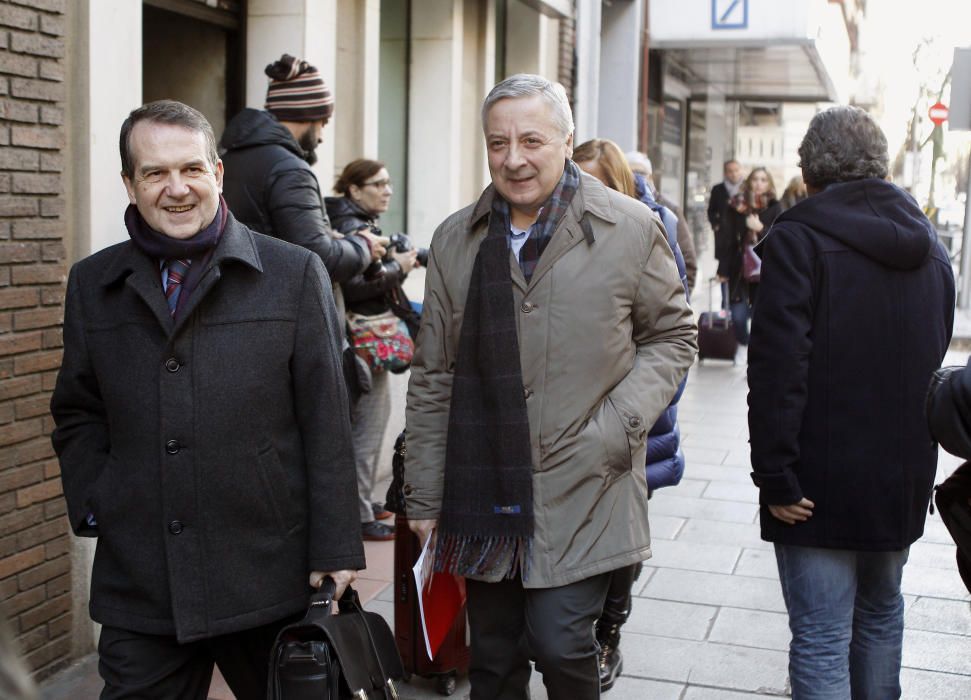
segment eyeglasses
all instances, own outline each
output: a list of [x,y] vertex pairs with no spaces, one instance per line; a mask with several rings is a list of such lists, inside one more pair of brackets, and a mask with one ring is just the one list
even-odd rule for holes
[[389,179],[384,179],[362,183],[364,187],[369,186],[373,186],[379,189],[383,189],[385,187],[392,188],[392,181],[388,178]]

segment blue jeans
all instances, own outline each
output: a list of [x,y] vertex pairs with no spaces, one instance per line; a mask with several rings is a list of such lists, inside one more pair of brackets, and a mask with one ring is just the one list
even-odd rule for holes
[[792,635],[789,657],[789,671],[793,700],[886,700],[901,697],[899,680],[904,620],[904,605],[900,587],[903,567],[907,560],[910,549],[888,552],[870,552],[828,549],[775,544],[776,557]]
[[747,301],[738,301],[730,303],[730,311],[737,341],[742,345],[748,345],[750,336],[749,327],[749,320],[751,316],[751,309]]
[[742,345],[747,345],[749,341],[749,333],[748,324],[751,314],[751,310],[747,297],[740,299],[732,300],[728,282],[722,282],[721,285],[722,304],[721,308],[730,312],[737,341]]

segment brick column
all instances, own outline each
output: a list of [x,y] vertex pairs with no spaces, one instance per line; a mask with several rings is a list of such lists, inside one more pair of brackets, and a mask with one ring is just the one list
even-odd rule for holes
[[71,613],[69,535],[57,463],[48,437],[53,425],[47,410],[61,356],[61,332],[65,250],[64,246],[63,151],[65,144],[64,109],[65,0],[0,0],[0,606],[11,623],[30,666],[40,678],[66,665],[71,647]]

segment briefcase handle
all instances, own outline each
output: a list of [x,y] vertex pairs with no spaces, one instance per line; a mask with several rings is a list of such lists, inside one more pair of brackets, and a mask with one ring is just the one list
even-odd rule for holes
[[[308,609],[307,618],[317,618],[322,615],[331,615],[336,593],[336,583],[332,577],[326,575],[319,589],[312,594]],[[360,608],[360,600],[356,591],[352,586],[348,585],[338,603],[340,610],[352,610]]]
[[[325,619],[331,615],[336,591],[336,583],[332,577],[326,576],[318,590],[312,595],[305,621],[312,624],[321,618]],[[397,700],[398,696],[396,687],[384,669],[379,652],[369,625],[365,622],[362,626],[365,631],[375,661],[381,674],[381,678],[385,679],[384,694],[390,700]],[[349,584],[338,602],[340,612],[356,613],[363,616],[363,610],[360,605],[358,593]]]

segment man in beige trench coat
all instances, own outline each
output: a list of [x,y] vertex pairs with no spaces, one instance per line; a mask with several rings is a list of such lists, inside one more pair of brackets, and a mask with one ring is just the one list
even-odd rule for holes
[[407,424],[409,443],[404,486],[410,525],[423,541],[436,534],[435,567],[466,577],[471,631],[471,698],[528,698],[529,658],[536,659],[550,698],[599,698],[599,682],[593,624],[602,607],[610,571],[651,557],[644,469],[647,431],[671,400],[696,351],[696,330],[669,246],[655,216],[642,203],[606,188],[572,164],[573,120],[564,89],[537,75],[515,75],[496,85],[483,103],[482,118],[492,182],[476,203],[446,218],[433,237],[427,274],[422,326],[408,394]]

